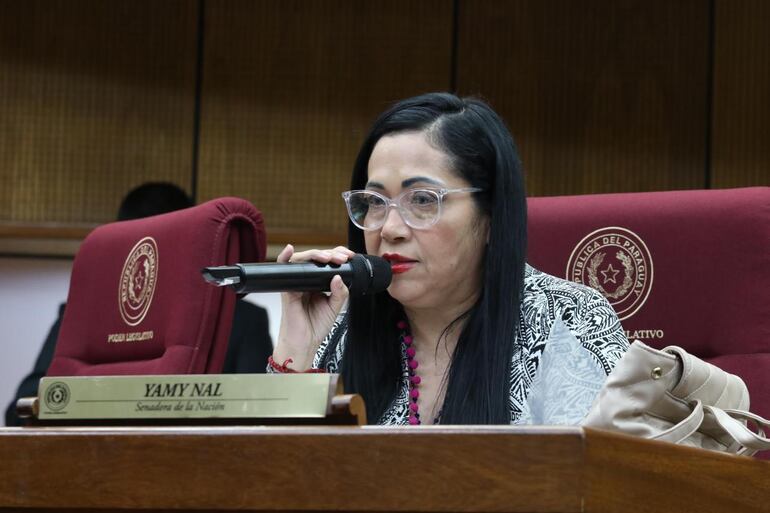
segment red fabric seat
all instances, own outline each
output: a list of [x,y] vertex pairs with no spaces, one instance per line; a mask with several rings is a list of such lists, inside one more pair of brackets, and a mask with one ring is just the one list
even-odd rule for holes
[[74,261],[67,304],[53,360],[48,371],[49,376],[74,375],[118,375],[216,373],[221,371],[227,347],[236,298],[228,287],[217,288],[205,283],[200,273],[202,267],[265,259],[266,244],[262,215],[249,202],[238,198],[221,198],[190,208],[152,217],[103,225],[91,232],[82,244]]
[[537,198],[529,199],[529,239],[528,260],[533,266],[551,274],[584,283],[600,290],[615,308],[630,339],[639,339],[657,348],[674,344],[744,379],[751,393],[751,410],[770,419],[770,186],[741,189],[636,193]]

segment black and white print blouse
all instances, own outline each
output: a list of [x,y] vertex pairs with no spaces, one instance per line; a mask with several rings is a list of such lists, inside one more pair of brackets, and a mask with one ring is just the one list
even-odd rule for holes
[[[512,362],[509,405],[511,424],[577,424],[582,420],[607,376],[628,348],[628,342],[617,316],[605,298],[593,289],[546,274],[527,265],[525,272],[524,290],[517,336]],[[332,349],[334,353],[325,364],[325,371],[337,373],[345,345],[346,315],[342,314],[320,346],[312,365],[318,369],[330,348],[330,341],[335,340]],[[402,343],[402,378],[398,395],[377,423],[383,425],[397,425],[408,424],[409,385],[408,380],[407,357]]]

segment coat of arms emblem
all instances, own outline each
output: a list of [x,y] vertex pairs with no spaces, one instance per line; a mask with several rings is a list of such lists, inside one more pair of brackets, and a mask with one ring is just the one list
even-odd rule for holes
[[623,227],[605,227],[590,233],[578,243],[570,256],[567,266],[566,275],[569,280],[587,285],[601,292],[608,300],[615,310],[621,320],[631,317],[642,307],[650,293],[653,281],[653,264],[650,252],[643,240],[635,233]]
[[157,279],[158,251],[156,241],[151,237],[145,237],[138,242],[129,253],[121,273],[119,292],[119,307],[122,319],[130,326],[135,326],[143,320],[149,309],[155,290]]

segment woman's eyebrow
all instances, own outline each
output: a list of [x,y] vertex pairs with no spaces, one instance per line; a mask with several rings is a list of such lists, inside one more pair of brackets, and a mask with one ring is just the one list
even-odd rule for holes
[[411,186],[417,183],[426,183],[439,186],[443,186],[445,185],[441,182],[429,177],[417,176],[402,181],[402,188],[406,188]]
[[[438,186],[443,187],[445,184],[440,181],[434,179],[429,177],[421,176],[415,176],[402,181],[401,186],[403,188],[407,188],[415,184],[424,183]],[[370,181],[366,183],[365,188],[372,188],[384,190],[386,189],[382,183],[374,181]]]

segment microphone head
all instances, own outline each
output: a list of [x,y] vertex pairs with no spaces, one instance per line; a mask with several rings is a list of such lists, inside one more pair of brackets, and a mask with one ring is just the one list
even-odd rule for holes
[[351,296],[358,296],[374,294],[384,291],[390,285],[392,278],[392,273],[390,263],[382,258],[376,256],[356,254],[350,261],[352,272],[352,280],[349,287]]

